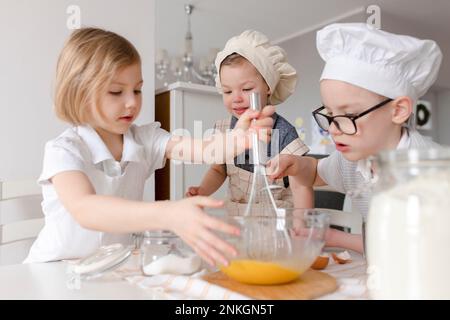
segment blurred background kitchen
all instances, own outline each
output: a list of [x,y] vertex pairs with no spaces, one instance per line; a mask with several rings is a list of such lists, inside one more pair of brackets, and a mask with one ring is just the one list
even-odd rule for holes
[[[289,63],[297,69],[299,79],[296,91],[289,99],[277,108],[278,112],[296,126],[298,132],[315,155],[325,156],[334,150],[334,145],[328,135],[320,130],[312,119],[311,111],[319,107],[321,103],[318,80],[322,71],[324,64],[317,52],[315,41],[316,31],[329,24],[337,22],[359,22],[378,23],[382,29],[391,32],[432,39],[438,42],[444,55],[439,78],[431,89],[418,103],[416,115],[418,127],[421,133],[442,144],[450,145],[450,44],[448,40],[450,1],[439,0],[428,3],[420,0],[371,1],[361,0],[334,0],[306,1],[291,0],[269,1],[246,0],[216,1],[156,0],[155,50],[156,119],[167,129],[186,128],[192,133],[199,133],[213,127],[215,121],[228,117],[220,96],[213,87],[215,71],[213,66],[215,55],[230,37],[237,35],[247,29],[254,29],[265,33],[272,42],[286,49]],[[156,199],[180,199],[188,187],[200,183],[206,166],[179,165],[168,167],[156,173],[157,185]],[[343,207],[343,196],[329,193],[318,204],[339,209]],[[225,184],[215,195],[221,197],[225,196]]]

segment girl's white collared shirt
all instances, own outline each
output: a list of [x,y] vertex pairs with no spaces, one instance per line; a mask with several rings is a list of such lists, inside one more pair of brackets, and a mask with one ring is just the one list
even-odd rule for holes
[[131,200],[142,201],[145,182],[156,170],[163,167],[165,163],[165,149],[170,136],[168,132],[160,128],[160,124],[156,122],[141,126],[132,125],[125,135],[121,162],[116,161],[98,134],[90,126],[79,126],[68,129],[55,139],[46,143],[42,173],[37,182],[42,186],[43,198],[42,207],[45,217],[45,225],[31,248],[25,263],[50,261],[83,257],[95,251],[100,245],[115,242],[126,242],[130,241],[130,235],[111,234],[82,228],[64,207],[60,201],[50,180],[56,174],[67,171],[80,171],[86,174],[95,189],[97,194],[115,196]]

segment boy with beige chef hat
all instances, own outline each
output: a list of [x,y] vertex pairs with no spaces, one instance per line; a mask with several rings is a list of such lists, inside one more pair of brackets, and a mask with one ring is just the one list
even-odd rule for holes
[[[222,94],[224,105],[232,116],[224,120],[216,122],[215,129],[223,132],[234,128],[239,118],[250,106],[249,97],[251,92],[259,92],[261,99],[261,103],[263,107],[269,104],[277,105],[282,103],[294,92],[297,81],[297,72],[287,61],[285,51],[278,46],[271,45],[267,37],[261,33],[250,29],[229,40],[222,51],[218,53],[215,63],[218,73],[216,80],[216,86]],[[229,177],[228,198],[226,204],[228,212],[233,215],[242,215],[245,211],[250,195],[253,170],[253,165],[250,156],[251,152],[247,151],[235,158],[233,162],[222,165],[212,165],[199,186],[189,188],[186,196],[205,195],[210,195],[220,188],[224,181]],[[294,157],[300,157],[310,151],[299,137],[295,127],[290,124],[286,119],[275,113],[273,117],[272,137],[267,147],[267,157],[271,158],[278,154],[288,154]],[[271,190],[278,207],[285,208],[294,207],[308,208],[313,206],[313,188],[298,185],[293,199],[288,176],[275,180],[273,184],[279,187]]]

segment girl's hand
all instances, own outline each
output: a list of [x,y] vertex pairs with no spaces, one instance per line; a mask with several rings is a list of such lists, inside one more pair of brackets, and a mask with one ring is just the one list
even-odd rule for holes
[[[267,143],[270,141],[272,126],[273,128],[273,118],[271,117],[275,111],[275,107],[269,104],[260,111],[256,111],[249,109],[245,110],[247,111],[241,115],[235,127],[235,131],[241,131],[247,135],[252,132],[256,132],[259,139]],[[251,139],[247,138],[246,146],[249,148],[250,147]],[[253,123],[253,118],[255,120]]]
[[186,197],[191,197],[200,195],[204,195],[201,191],[201,187],[199,186],[192,186],[190,187],[189,187],[187,192],[185,194]]
[[299,174],[299,161],[301,161],[300,157],[292,155],[288,155],[282,154],[283,155],[278,155],[273,158],[267,162],[267,173],[270,179],[273,180],[281,178],[285,176],[295,176]]
[[208,197],[198,196],[169,203],[169,210],[165,213],[168,218],[168,228],[179,236],[201,257],[212,266],[219,264],[226,266],[228,262],[224,256],[233,256],[237,255],[236,249],[216,235],[213,231],[218,231],[234,235],[239,235],[239,228],[228,224],[205,213],[202,209],[206,207],[213,208],[218,208],[223,206],[223,201],[219,201]]

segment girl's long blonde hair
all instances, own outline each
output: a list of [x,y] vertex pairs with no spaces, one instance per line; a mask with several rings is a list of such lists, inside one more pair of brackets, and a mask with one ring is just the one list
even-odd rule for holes
[[60,53],[57,66],[54,104],[56,115],[61,119],[74,125],[79,125],[87,122],[87,106],[98,103],[98,95],[111,80],[115,73],[122,68],[137,63],[141,61],[139,54],[134,46],[127,40],[116,33],[96,28],[82,28],[73,32]]

